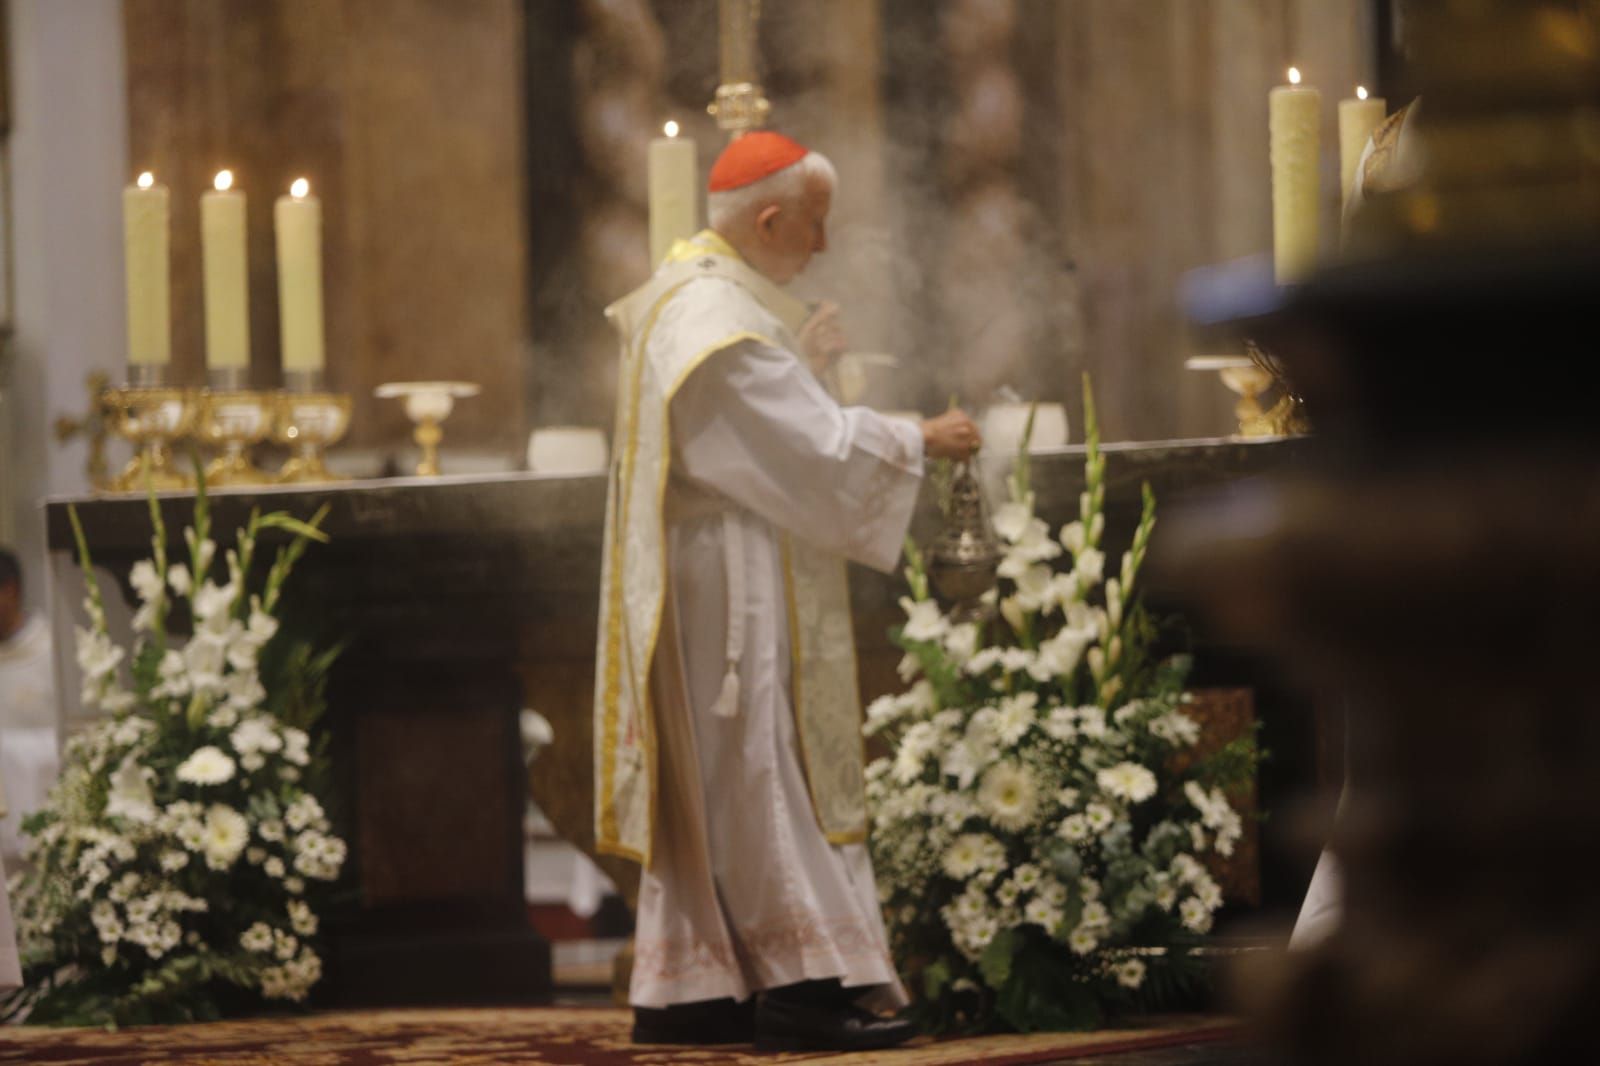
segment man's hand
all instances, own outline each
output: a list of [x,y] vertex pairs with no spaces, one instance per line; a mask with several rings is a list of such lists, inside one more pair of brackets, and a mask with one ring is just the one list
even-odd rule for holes
[[840,307],[831,301],[823,301],[799,328],[797,337],[808,364],[820,379],[844,352],[847,346],[843,330],[839,323]]
[[921,422],[925,454],[930,457],[957,460],[966,459],[976,454],[982,443],[982,436],[976,424],[963,410],[953,408],[947,412]]

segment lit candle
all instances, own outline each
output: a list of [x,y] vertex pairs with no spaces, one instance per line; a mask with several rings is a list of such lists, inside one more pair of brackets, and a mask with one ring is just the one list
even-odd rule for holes
[[170,361],[169,200],[167,187],[156,184],[152,173],[146,172],[124,190],[124,218],[128,361],[131,366],[166,366]]
[[1357,165],[1372,133],[1386,116],[1386,101],[1380,97],[1370,97],[1366,89],[1358,86],[1354,97],[1340,101],[1338,112],[1340,143],[1342,207],[1348,205],[1354,186]]
[[690,138],[678,136],[678,123],[669,121],[664,128],[664,136],[653,139],[649,147],[648,170],[650,254],[653,267],[661,262],[675,241],[692,236],[698,229],[698,170],[695,144]]
[[233,173],[224,169],[215,176],[213,189],[202,195],[200,204],[205,316],[206,364],[209,370],[242,370],[249,366],[249,349],[246,238],[246,199],[243,193],[233,188]]
[[1275,276],[1280,285],[1303,279],[1315,265],[1318,242],[1320,92],[1302,84],[1298,69],[1289,68],[1289,85],[1274,87],[1269,94],[1270,157],[1272,181]]
[[308,180],[300,177],[291,184],[290,194],[278,197],[274,211],[278,275],[282,368],[286,372],[321,371],[324,367],[324,349],[321,262],[321,213],[319,200],[310,194]]

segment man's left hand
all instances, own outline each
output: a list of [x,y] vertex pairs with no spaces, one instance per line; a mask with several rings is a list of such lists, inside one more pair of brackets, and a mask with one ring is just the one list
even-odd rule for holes
[[830,301],[823,301],[799,328],[797,337],[807,362],[815,374],[820,377],[827,372],[844,352],[847,346],[843,330],[839,322],[840,310],[838,305]]

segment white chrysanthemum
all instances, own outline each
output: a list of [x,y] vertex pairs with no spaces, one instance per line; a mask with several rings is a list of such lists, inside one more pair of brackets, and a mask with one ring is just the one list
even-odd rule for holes
[[1095,779],[1101,789],[1112,796],[1133,803],[1140,803],[1154,795],[1157,789],[1157,779],[1149,769],[1136,763],[1125,761],[1099,771]]
[[1073,930],[1068,939],[1068,945],[1075,954],[1081,955],[1087,955],[1095,950],[1099,943],[1098,937],[1091,931],[1081,926]]
[[907,621],[903,630],[904,639],[915,641],[938,641],[949,628],[949,623],[942,613],[936,601],[930,600],[913,601],[908,597],[901,597],[899,602],[907,615]]
[[309,735],[302,730],[292,727],[288,727],[283,730],[284,747],[283,752],[283,758],[292,765],[304,767],[309,761]]
[[1164,882],[1155,889],[1154,896],[1154,902],[1163,911],[1170,912],[1177,901],[1177,890],[1168,882]]
[[1087,820],[1082,814],[1073,814],[1064,819],[1058,827],[1056,834],[1069,843],[1077,844],[1086,841],[1090,835],[1090,831]]
[[1060,908],[1053,906],[1042,898],[1031,899],[1024,909],[1023,916],[1025,921],[1040,926],[1047,932],[1053,932],[1060,925],[1064,918],[1064,913]]
[[308,904],[300,900],[291,900],[288,905],[287,911],[293,930],[303,936],[312,936],[316,934],[318,927],[318,921]]
[[245,950],[255,952],[264,952],[271,949],[273,941],[273,931],[270,926],[262,922],[256,922],[247,929],[240,937],[240,944]]
[[208,866],[218,870],[227,869],[236,861],[248,841],[249,833],[248,823],[245,817],[230,807],[220,804],[214,804],[208,809],[204,827],[204,851]]
[[1095,833],[1101,833],[1110,828],[1115,820],[1113,811],[1108,807],[1099,803],[1089,803],[1084,812],[1090,830]]
[[1025,692],[1001,699],[995,718],[994,728],[1000,743],[1007,747],[1014,747],[1033,725],[1036,719],[1037,694],[1033,692]]
[[202,785],[214,785],[224,783],[233,777],[235,770],[234,760],[215,746],[207,745],[196,750],[177,769],[176,773],[179,780],[188,783]]
[[1194,857],[1184,853],[1179,853],[1174,856],[1169,866],[1171,872],[1181,884],[1195,884],[1208,876],[1204,868]]
[[945,775],[956,779],[962,789],[968,788],[992,758],[992,752],[986,747],[964,739],[951,745],[944,753],[941,759],[941,772]]
[[284,821],[290,829],[297,831],[310,827],[326,827],[326,814],[314,796],[306,793],[298,797],[285,812]]
[[1210,912],[1200,900],[1195,898],[1187,898],[1179,906],[1180,920],[1186,928],[1196,933],[1204,934],[1210,930],[1212,923],[1212,917]]
[[966,880],[980,869],[986,854],[984,843],[988,838],[982,834],[968,833],[959,835],[942,857],[941,865],[947,875],[959,881]]
[[183,869],[189,863],[189,856],[186,852],[175,849],[166,849],[160,855],[159,860],[162,871],[170,873]]
[[1080,926],[1095,931],[1103,931],[1110,926],[1110,916],[1109,911],[1103,903],[1097,900],[1092,900],[1085,903],[1080,918]]
[[1137,959],[1128,959],[1116,964],[1113,968],[1114,975],[1119,985],[1132,990],[1141,987],[1146,975],[1146,967],[1144,961]]
[[1032,773],[1023,765],[1013,762],[1000,762],[984,773],[978,792],[979,805],[990,821],[1000,829],[1015,832],[1026,828],[1033,820],[1037,811],[1038,789]]

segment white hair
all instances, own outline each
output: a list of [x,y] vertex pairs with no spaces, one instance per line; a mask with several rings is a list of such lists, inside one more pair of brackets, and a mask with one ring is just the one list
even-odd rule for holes
[[707,202],[708,224],[714,229],[721,230],[757,213],[769,205],[791,207],[802,199],[809,180],[814,176],[823,178],[831,189],[837,185],[837,173],[831,161],[819,152],[809,151],[800,160],[755,182],[741,187],[709,194]]

